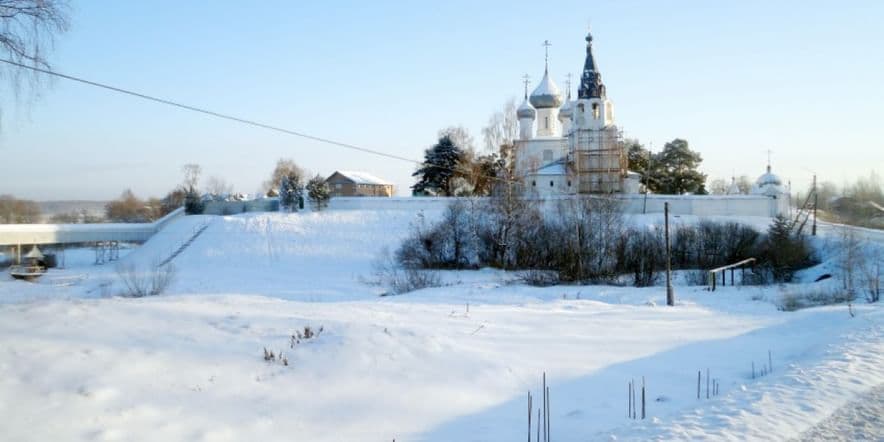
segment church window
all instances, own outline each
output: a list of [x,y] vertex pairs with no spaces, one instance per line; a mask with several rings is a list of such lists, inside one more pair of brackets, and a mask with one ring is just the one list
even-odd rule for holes
[[567,186],[570,187],[571,187],[571,182],[569,179],[567,182]]
[[532,187],[536,187],[536,180],[533,180],[532,183]]
[[554,183],[551,179],[550,183],[550,187],[554,187]]
[[549,117],[545,117],[545,129],[549,129]]
[[600,111],[599,104],[597,103],[593,103],[592,107],[593,117],[595,119],[599,119],[600,117]]

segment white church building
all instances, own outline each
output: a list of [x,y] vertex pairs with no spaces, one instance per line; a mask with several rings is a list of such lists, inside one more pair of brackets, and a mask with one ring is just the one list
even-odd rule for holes
[[526,79],[524,100],[517,110],[519,125],[519,138],[514,144],[516,174],[522,178],[528,192],[541,195],[558,195],[600,193],[639,193],[640,175],[627,170],[627,159],[621,132],[615,124],[613,103],[607,96],[592,50],[592,34],[586,37],[586,57],[576,100],[571,99],[570,86],[565,97],[550,77],[547,59],[542,80],[529,97]]
[[641,192],[641,174],[628,170],[627,157],[621,131],[615,123],[614,104],[608,97],[593,52],[593,37],[589,33],[586,38],[586,54],[576,100],[572,100],[570,83],[564,95],[549,75],[548,51],[542,79],[529,96],[526,75],[524,99],[516,112],[519,123],[519,138],[514,141],[514,167],[528,194],[541,197],[561,195],[600,194],[614,194],[623,200],[626,212],[637,213],[662,211],[663,203],[668,201],[674,213],[701,215],[746,215],[763,216],[790,215],[789,189],[767,164],[767,172],[760,176],[748,195],[741,194],[734,182],[726,195],[648,195]]

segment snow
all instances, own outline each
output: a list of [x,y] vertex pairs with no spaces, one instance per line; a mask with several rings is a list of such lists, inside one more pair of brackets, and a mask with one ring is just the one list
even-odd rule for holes
[[356,171],[336,171],[340,174],[344,176],[352,181],[356,184],[381,185],[392,185],[392,183],[377,177],[366,172]]
[[[36,283],[0,279],[0,425],[7,440],[130,440],[507,441],[525,438],[528,390],[538,399],[541,374],[546,371],[550,384],[552,437],[555,441],[728,439],[732,440],[785,439],[829,434],[846,420],[868,422],[877,414],[849,405],[879,390],[884,374],[881,305],[855,304],[852,318],[843,304],[782,313],[772,304],[781,287],[722,287],[713,293],[685,285],[676,286],[677,306],[667,308],[661,287],[563,286],[539,288],[520,285],[513,273],[490,269],[441,273],[446,285],[392,297],[377,297],[380,289],[364,284],[380,251],[394,248],[419,216],[436,220],[440,210],[351,210],[315,213],[190,216],[175,220],[140,248],[123,251],[121,262],[145,268],[167,257],[205,224],[209,227],[173,261],[178,278],[163,296],[139,299],[112,297],[119,289],[114,265],[94,266],[88,249],[66,252],[66,269],[51,271]],[[648,386],[648,419],[632,421],[625,418],[627,381],[644,376]],[[720,396],[696,399],[696,371],[708,369],[721,384]],[[306,326],[324,329],[319,336],[290,348],[290,334]],[[766,364],[770,350],[774,368],[769,375],[752,379],[750,366]],[[262,360],[264,348],[285,353],[289,366]],[[629,217],[635,226],[660,222],[659,214]],[[735,220],[765,228],[771,219],[746,217]],[[837,233],[837,228],[821,225],[822,243]],[[801,275],[802,282],[827,269],[826,263]],[[813,287],[810,282],[787,286],[797,290]],[[680,217],[675,222],[694,223],[700,218]]]

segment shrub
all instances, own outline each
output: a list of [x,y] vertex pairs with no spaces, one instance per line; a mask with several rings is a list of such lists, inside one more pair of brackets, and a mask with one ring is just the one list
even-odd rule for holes
[[381,296],[391,295],[395,295],[430,287],[437,287],[441,285],[441,279],[437,273],[430,271],[413,268],[402,267],[387,250],[383,250],[381,254],[372,265],[372,275],[366,282],[370,284],[387,288],[388,291]]
[[125,297],[141,297],[158,295],[164,292],[174,279],[176,272],[174,267],[171,263],[163,266],[158,265],[154,265],[146,271],[140,271],[133,263],[123,264],[117,266],[117,273],[123,284],[125,290],[121,295]]

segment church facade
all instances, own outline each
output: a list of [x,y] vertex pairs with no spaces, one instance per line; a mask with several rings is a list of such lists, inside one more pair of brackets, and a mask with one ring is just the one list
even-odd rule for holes
[[565,97],[550,76],[547,61],[542,79],[529,97],[526,83],[524,100],[517,110],[519,125],[519,139],[514,142],[515,173],[522,179],[527,192],[542,195],[563,195],[605,193],[629,194],[639,192],[640,175],[627,169],[627,158],[620,129],[615,125],[613,102],[608,98],[592,49],[592,34],[586,37],[586,56],[576,100],[572,100],[569,83]]

